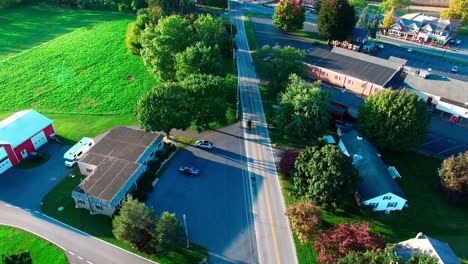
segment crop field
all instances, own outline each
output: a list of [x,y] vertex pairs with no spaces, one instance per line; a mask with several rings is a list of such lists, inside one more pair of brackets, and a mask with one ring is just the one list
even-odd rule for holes
[[[134,20],[134,16],[109,12],[75,10],[41,4],[37,6],[32,6],[0,11],[0,84],[2,104],[0,106],[0,116],[23,109],[33,108],[53,118],[59,134],[75,140],[84,135],[70,128],[85,127],[89,121],[100,130],[87,135],[93,136],[120,123],[124,125],[136,123],[132,115],[134,106],[139,97],[156,83],[155,79],[149,75],[140,58],[128,53],[125,46],[125,33],[128,23]],[[75,123],[63,122],[77,120]]]
[[51,243],[23,230],[5,226],[0,226],[0,255],[17,254],[28,251],[30,253],[33,263],[42,264],[64,264],[69,263],[63,251],[58,247]]

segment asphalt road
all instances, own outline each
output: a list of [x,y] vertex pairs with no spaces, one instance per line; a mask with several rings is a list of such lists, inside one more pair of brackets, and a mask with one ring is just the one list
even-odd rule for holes
[[[213,141],[215,145],[213,149],[207,150],[190,147],[180,150],[165,170],[154,190],[147,199],[146,204],[154,208],[157,215],[165,211],[174,213],[183,224],[183,217],[185,213],[189,240],[206,247],[210,254],[210,263],[258,263],[255,234],[253,223],[252,200],[249,183],[246,167],[247,158],[244,153],[244,147],[242,133],[238,123],[217,131],[211,131],[199,134],[188,131],[175,133],[187,134],[191,137]],[[178,167],[185,164],[191,164],[200,169],[200,176],[188,176],[178,172]]]
[[259,80],[256,76],[245,32],[242,16],[244,11],[241,5],[233,5],[231,12],[231,22],[239,29],[235,40],[238,48],[237,55],[237,61],[240,95],[243,117],[243,125],[250,118],[253,124],[251,130],[245,128],[244,133],[246,154],[248,158],[248,173],[253,186],[252,191],[254,199],[254,222],[257,240],[259,261],[267,264],[280,263],[293,264],[297,263],[296,253],[288,220],[285,214],[285,204],[282,195],[269,136],[258,85]]

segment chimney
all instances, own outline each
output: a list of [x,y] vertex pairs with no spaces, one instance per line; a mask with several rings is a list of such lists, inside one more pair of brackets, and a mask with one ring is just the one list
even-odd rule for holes
[[421,232],[420,232],[416,235],[416,239],[425,239],[426,238],[424,234]]

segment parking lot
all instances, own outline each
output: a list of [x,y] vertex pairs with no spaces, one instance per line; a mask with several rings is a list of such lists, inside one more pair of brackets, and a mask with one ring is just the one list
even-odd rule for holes
[[[213,141],[215,145],[213,149],[207,150],[190,147],[181,149],[166,168],[154,190],[149,196],[146,203],[155,209],[156,214],[168,211],[175,214],[183,224],[184,213],[186,217],[189,239],[207,248],[210,253],[210,263],[256,263],[256,244],[253,227],[251,224],[252,214],[248,181],[244,166],[245,158],[242,152],[244,148],[240,131],[239,124],[219,130],[201,134],[192,133],[190,136]],[[187,164],[195,166],[200,170],[200,176],[189,176],[178,172],[178,166]]]
[[25,169],[11,168],[4,173],[0,175],[0,200],[21,207],[39,211],[42,198],[58,183],[65,177],[70,169],[64,165],[63,154],[71,147],[60,144],[48,143],[40,148],[38,152],[46,152],[51,155],[50,159],[45,163],[37,167],[29,169]]

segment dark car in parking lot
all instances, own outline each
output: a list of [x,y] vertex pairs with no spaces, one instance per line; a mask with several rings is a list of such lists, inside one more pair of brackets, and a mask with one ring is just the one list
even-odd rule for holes
[[191,165],[183,165],[179,167],[179,171],[183,173],[183,174],[197,176],[199,175],[200,171],[199,169]]

